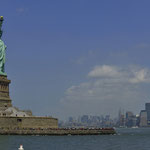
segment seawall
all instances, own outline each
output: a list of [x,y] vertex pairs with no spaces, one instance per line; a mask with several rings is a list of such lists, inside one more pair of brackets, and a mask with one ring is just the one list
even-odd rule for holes
[[106,128],[90,129],[66,129],[62,128],[50,129],[36,129],[32,128],[20,129],[19,128],[13,129],[5,129],[7,128],[3,129],[1,127],[0,131],[0,135],[55,135],[59,136],[64,135],[111,135],[116,134],[116,131],[112,128]]

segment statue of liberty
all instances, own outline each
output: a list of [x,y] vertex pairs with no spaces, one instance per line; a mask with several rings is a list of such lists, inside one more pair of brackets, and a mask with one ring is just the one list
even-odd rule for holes
[[1,39],[3,32],[1,28],[2,28],[2,24],[4,20],[2,15],[0,18],[0,75],[2,75],[6,76],[5,69],[5,54],[6,46],[2,40]]

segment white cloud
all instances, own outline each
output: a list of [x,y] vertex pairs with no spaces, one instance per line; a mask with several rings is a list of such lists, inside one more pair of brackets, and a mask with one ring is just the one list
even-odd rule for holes
[[134,77],[130,79],[130,82],[133,83],[138,83],[145,82],[147,82],[145,83],[150,82],[150,74],[148,70],[146,69],[142,69],[138,71],[135,71],[134,73]]
[[100,77],[117,77],[121,75],[118,68],[114,66],[104,65],[102,66],[96,66],[93,70],[89,72],[88,76],[91,77],[97,77],[95,78]]
[[126,68],[114,66],[102,65],[104,66],[97,66],[87,74],[89,75],[87,76],[92,77],[87,79],[87,81],[80,84],[76,86],[72,86],[66,90],[65,95],[61,101],[61,103],[63,106],[64,111],[71,115],[90,114],[107,114],[116,115],[119,109],[120,108],[124,108],[127,110],[131,110],[140,111],[141,104],[145,105],[144,104],[144,100],[147,101],[147,99],[143,99],[143,98],[148,97],[150,97],[150,96],[149,92],[145,92],[147,88],[147,85],[150,89],[150,84],[144,84],[146,83],[150,83],[150,72],[149,70],[145,68],[141,68],[131,67]]

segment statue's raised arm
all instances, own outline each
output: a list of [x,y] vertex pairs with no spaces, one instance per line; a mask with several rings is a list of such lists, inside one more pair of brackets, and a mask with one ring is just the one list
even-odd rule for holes
[[1,17],[0,15],[0,39],[1,39],[3,31],[2,30],[2,24],[4,20],[2,15]]
[[6,47],[3,41],[1,40],[3,32],[2,29],[2,24],[4,20],[2,15],[1,17],[0,15],[0,75],[6,76],[5,69],[5,53]]

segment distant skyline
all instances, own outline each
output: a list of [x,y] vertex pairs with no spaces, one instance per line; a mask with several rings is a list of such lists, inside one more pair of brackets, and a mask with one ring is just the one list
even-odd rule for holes
[[1,7],[0,14],[5,20],[3,26],[4,33],[2,38],[7,46],[6,57],[6,72],[9,78],[12,82],[10,86],[10,95],[14,106],[24,109],[31,109],[35,115],[47,115],[57,117],[61,119],[71,116],[77,116],[87,114],[95,115],[108,114],[112,117],[117,115],[120,108],[126,111],[131,110],[136,114],[139,110],[144,109],[144,104],[150,101],[150,22],[149,18],[150,12],[150,1],[146,0],[128,0],[124,1],[116,0],[110,1],[100,0],[78,0],[74,1],[66,0],[46,0],[42,1],[16,0],[1,0]]

